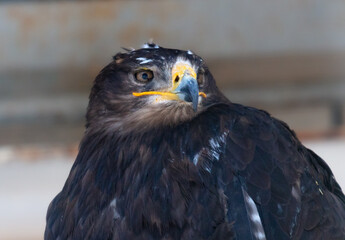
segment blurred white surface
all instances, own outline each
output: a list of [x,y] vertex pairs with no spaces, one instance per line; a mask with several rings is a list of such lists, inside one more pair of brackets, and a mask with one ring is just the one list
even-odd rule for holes
[[[53,160],[33,162],[15,161],[0,162],[0,236],[2,240],[25,239],[43,239],[45,223],[45,217],[48,206],[53,197],[61,190],[73,163],[72,159],[61,159],[57,158]],[[323,141],[311,141],[303,143],[314,151],[320,156],[327,161],[340,185],[345,189],[345,139],[339,139]]]
[[4,240],[25,239],[31,240],[43,239],[45,223],[45,216],[49,203],[62,188],[73,162],[65,159],[55,159],[55,160],[32,162],[12,161],[0,164],[0,239]]
[[345,187],[345,138],[340,139],[324,140],[319,140],[304,142],[304,145],[315,152],[318,155],[325,160],[330,167],[336,179],[342,188],[344,193]]

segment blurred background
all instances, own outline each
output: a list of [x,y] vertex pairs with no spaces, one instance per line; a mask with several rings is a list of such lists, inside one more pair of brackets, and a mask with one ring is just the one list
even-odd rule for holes
[[46,212],[49,202],[61,189],[75,157],[84,128],[84,119],[90,87],[96,75],[122,47],[139,47],[152,38],[161,46],[191,50],[205,59],[214,75],[221,90],[233,101],[267,110],[274,116],[287,122],[297,133],[303,143],[315,151],[329,163],[341,185],[345,188],[345,12],[345,0],[324,1],[294,0],[288,1],[266,0],[162,1],[158,0],[134,1],[0,1],[0,239],[43,239]]

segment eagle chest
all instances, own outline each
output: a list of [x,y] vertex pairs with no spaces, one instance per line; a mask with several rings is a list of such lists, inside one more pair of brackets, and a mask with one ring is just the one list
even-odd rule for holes
[[[150,150],[138,150],[138,159],[134,162],[125,170],[123,182],[126,187],[125,191],[122,191],[123,195],[118,197],[116,201],[116,207],[113,203],[114,217],[118,219],[118,222],[125,221],[129,228],[138,233],[142,231],[144,227],[150,229],[154,229],[154,232],[161,233],[168,230],[180,232],[190,231],[195,233],[197,237],[210,236],[214,233],[216,228],[222,223],[226,224],[226,208],[225,199],[221,198],[225,194],[219,193],[216,174],[219,169],[219,162],[223,145],[224,136],[220,135],[219,137],[202,140],[206,142],[196,146],[177,144],[174,149],[168,149],[160,148],[161,153]],[[230,229],[225,226],[226,232]],[[211,218],[212,224],[209,223]]]

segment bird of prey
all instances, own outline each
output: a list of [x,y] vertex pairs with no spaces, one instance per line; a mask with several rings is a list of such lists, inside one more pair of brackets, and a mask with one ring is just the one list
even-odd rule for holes
[[77,157],[62,190],[49,205],[44,239],[141,240],[238,239],[243,240],[266,239],[270,240],[301,239],[345,239],[345,196],[325,161],[301,144],[292,130],[283,122],[264,111],[234,103],[223,96],[204,61],[193,52],[164,48],[153,43],[145,44],[142,48],[117,54],[111,63],[104,68],[95,79],[90,95],[86,118],[86,128]]

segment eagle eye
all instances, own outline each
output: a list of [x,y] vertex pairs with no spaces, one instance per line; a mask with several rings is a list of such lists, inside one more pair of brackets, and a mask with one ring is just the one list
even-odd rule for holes
[[135,73],[135,77],[137,81],[138,81],[146,83],[152,80],[154,76],[152,71],[150,70],[141,70],[143,71],[138,71],[140,72]]

